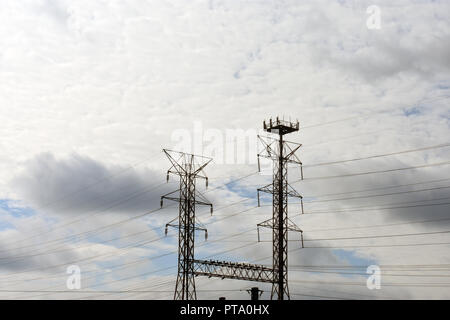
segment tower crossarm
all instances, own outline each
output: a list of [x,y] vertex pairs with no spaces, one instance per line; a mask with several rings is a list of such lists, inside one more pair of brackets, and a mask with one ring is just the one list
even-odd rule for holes
[[[182,224],[181,227],[178,223],[170,222],[165,225],[165,234],[167,237],[169,227],[175,228],[176,229],[185,228]],[[205,236],[205,240],[209,239],[208,238],[208,230],[202,225],[196,224],[194,227],[195,230],[204,232]],[[173,219],[172,221],[174,221]]]
[[[261,165],[260,158],[270,159],[274,161],[278,161],[280,157],[280,149],[277,150],[276,144],[280,141],[272,137],[262,136],[258,135],[258,140],[262,147],[262,148],[257,155],[258,165],[258,171],[261,172]],[[299,158],[296,153],[302,145],[298,143],[284,140],[283,143],[284,153],[281,158],[285,164],[291,164],[298,165],[300,169],[300,177],[303,181],[303,163]]]
[[[196,177],[206,179],[206,175],[202,175],[198,174],[212,161],[212,158],[202,156],[198,155],[188,154],[183,152],[175,151],[167,149],[163,149],[164,154],[165,153],[172,165],[168,170],[168,174],[170,173],[178,175],[184,175],[189,174]],[[183,163],[188,163],[191,165],[188,167],[181,165]],[[197,159],[200,161],[193,161]]]
[[221,261],[211,260],[193,260],[194,268],[194,274],[197,276],[201,276],[214,277],[224,279],[232,279],[252,281],[258,282],[273,283],[274,276],[273,275],[273,268],[262,265]]
[[303,197],[289,184],[287,184],[288,187],[287,194],[289,197],[300,198],[298,199],[303,199]]
[[[188,201],[192,202],[193,205],[200,205],[209,206],[211,209],[211,213],[212,211],[213,205],[208,201],[205,199],[204,198],[200,200],[194,199],[195,200],[189,199],[184,199],[182,196],[181,198],[178,196],[171,196],[177,192],[181,191],[179,189],[174,191],[173,191],[165,195],[161,196],[161,207],[163,207],[163,200],[168,200],[176,202],[183,202]],[[197,195],[199,194],[197,193],[196,193]]]
[[205,240],[207,237],[207,230],[196,218],[196,205],[206,205],[211,207],[212,214],[212,205],[199,191],[196,187],[196,181],[198,178],[205,179],[207,188],[208,180],[202,169],[213,159],[201,156],[164,149],[164,152],[172,164],[167,173],[167,182],[171,173],[178,176],[180,186],[177,190],[167,193],[161,197],[161,206],[162,208],[164,199],[177,202],[179,203],[178,217],[166,224],[166,234],[169,227],[173,227],[178,229],[178,273],[175,287],[174,300],[196,300],[195,276],[193,272],[193,265],[195,246],[195,231],[205,231]]
[[[303,196],[298,193],[290,184],[287,184],[287,191],[286,193],[288,197],[295,198],[299,198],[301,201],[301,213],[303,213]],[[258,207],[260,207],[260,193],[266,193],[273,194],[273,185],[272,183],[257,189],[257,195]]]
[[[287,230],[289,231],[296,232],[300,233],[301,239],[302,248],[304,247],[303,236],[303,230],[300,229],[292,220],[288,218],[288,225]],[[258,242],[260,242],[260,231],[259,233],[260,228],[265,228],[274,229],[273,220],[272,218],[269,219],[264,221],[258,224],[257,225]]]
[[[288,183],[288,189],[287,194],[289,197],[293,197],[302,199],[303,197],[293,188]],[[258,189],[257,188],[258,194],[261,192],[266,193],[273,194],[273,186],[274,185],[270,184]]]

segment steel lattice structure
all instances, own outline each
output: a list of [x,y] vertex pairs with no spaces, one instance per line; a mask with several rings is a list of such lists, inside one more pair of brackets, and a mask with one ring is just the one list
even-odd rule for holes
[[197,275],[212,277],[217,277],[223,279],[233,279],[242,280],[271,283],[273,282],[273,268],[268,267],[261,265],[242,263],[237,263],[220,261],[210,260],[194,260],[194,273]]
[[[205,178],[207,183],[207,177],[203,174],[203,169],[212,159],[179,152],[164,150],[172,165],[167,174],[167,180],[170,174],[177,174],[180,178],[180,188],[161,197],[161,207],[165,199],[179,202],[179,216],[171,221],[166,226],[166,234],[168,226],[179,227],[178,273],[174,299],[179,300],[196,300],[195,281],[195,276],[202,276],[272,283],[271,299],[276,296],[278,300],[283,300],[285,296],[289,299],[287,258],[288,254],[288,231],[300,232],[301,236],[301,242],[303,248],[303,231],[288,218],[288,197],[300,198],[301,204],[301,213],[303,213],[303,197],[288,184],[288,164],[299,164],[301,177],[303,179],[302,164],[295,153],[302,145],[282,140],[284,135],[299,130],[299,123],[286,122],[277,118],[275,121],[270,120],[269,124],[264,123],[264,128],[267,132],[277,134],[279,139],[268,137],[258,137],[263,146],[262,152],[258,153],[258,167],[260,171],[260,158],[263,157],[273,160],[273,179],[272,183],[257,190],[258,200],[258,207],[260,203],[260,193],[268,193],[272,194],[273,205],[272,218],[258,224],[258,242],[259,240],[259,227],[272,228],[273,248],[273,263],[272,267],[261,265],[211,260],[194,260],[195,229],[204,231],[207,238],[207,231],[205,227],[195,221],[195,208],[196,204],[211,206],[212,214],[212,205],[195,188],[195,182],[197,178]],[[172,195],[179,191],[179,198]],[[173,223],[178,218],[178,224]]]
[[[204,196],[196,190],[196,179],[199,178],[205,179],[207,184],[207,178],[203,171],[204,167],[213,159],[180,152],[163,149],[172,165],[167,172],[167,181],[171,173],[180,177],[180,188],[161,197],[161,208],[165,199],[179,202],[179,216],[166,225],[166,234],[169,226],[178,228],[179,235],[178,239],[179,243],[178,250],[178,271],[174,297],[175,300],[196,300],[195,278],[194,271],[194,259],[195,231],[200,230],[205,232],[205,237],[207,237],[207,230],[200,224],[196,221],[195,212],[196,205],[205,205],[210,206],[212,211],[212,204],[207,201]],[[173,222],[178,219],[178,223]],[[176,192],[180,195],[175,196]]]
[[259,239],[259,227],[272,228],[273,260],[273,283],[271,295],[272,300],[276,296],[278,300],[290,299],[288,283],[288,231],[300,232],[303,247],[303,231],[293,223],[288,217],[288,197],[292,197],[299,198],[301,202],[301,213],[303,213],[303,203],[302,196],[292,187],[288,184],[288,164],[296,164],[300,166],[300,175],[303,180],[302,163],[295,153],[301,146],[301,144],[285,141],[282,136],[299,130],[299,122],[294,123],[281,120],[277,117],[275,121],[270,120],[269,123],[263,122],[264,130],[272,134],[276,134],[280,137],[276,139],[269,137],[258,137],[263,146],[263,150],[258,155],[258,166],[260,171],[260,157],[271,159],[273,163],[273,179],[272,183],[262,188],[258,189],[258,206],[260,202],[260,192],[272,194],[273,207],[272,214],[272,218],[257,225]]

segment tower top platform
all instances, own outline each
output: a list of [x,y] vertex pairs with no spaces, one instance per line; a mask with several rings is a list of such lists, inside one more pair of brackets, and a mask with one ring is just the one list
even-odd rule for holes
[[263,127],[265,131],[276,134],[281,135],[283,135],[297,131],[299,131],[299,124],[298,120],[295,122],[288,121],[284,120],[280,120],[278,117],[274,120],[270,119],[268,123],[267,124],[265,120],[263,123]]

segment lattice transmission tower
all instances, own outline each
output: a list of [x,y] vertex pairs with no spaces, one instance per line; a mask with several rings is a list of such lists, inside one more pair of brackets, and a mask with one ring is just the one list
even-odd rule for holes
[[207,229],[200,223],[196,220],[195,211],[196,205],[203,205],[211,207],[211,214],[213,209],[212,205],[196,188],[196,180],[200,178],[206,180],[206,186],[208,186],[208,179],[203,170],[209,163],[212,159],[206,157],[163,149],[171,164],[171,166],[167,172],[167,182],[171,173],[172,174],[179,176],[180,188],[161,197],[161,206],[162,208],[164,199],[179,202],[179,212],[178,217],[166,224],[166,235],[168,231],[168,227],[173,227],[178,228],[178,271],[174,296],[174,300],[196,300],[196,295],[194,265],[195,231],[197,230],[205,232],[205,238],[207,238]]
[[288,283],[288,231],[299,232],[301,236],[302,248],[303,246],[303,231],[291,221],[288,216],[288,197],[299,198],[301,203],[301,213],[303,213],[303,197],[288,183],[288,164],[294,164],[299,166],[301,179],[303,179],[303,174],[302,163],[295,153],[301,146],[301,144],[285,141],[283,137],[287,134],[295,132],[299,130],[299,122],[293,123],[293,122],[281,120],[277,117],[274,121],[270,118],[269,123],[263,122],[264,130],[272,134],[278,135],[278,139],[270,137],[263,137],[259,136],[259,141],[262,143],[263,149],[258,155],[258,167],[261,172],[260,157],[271,159],[273,180],[272,183],[258,189],[258,207],[260,203],[260,192],[272,194],[273,207],[272,212],[272,218],[258,224],[258,239],[259,237],[259,227],[272,228],[273,262],[273,282],[271,296],[272,299],[284,300],[284,298],[290,299]]
[[[195,220],[195,205],[209,205],[212,211],[212,204],[208,202],[204,196],[195,189],[195,180],[199,177],[208,181],[202,170],[213,159],[174,151],[164,150],[172,165],[167,174],[167,180],[170,174],[177,174],[180,178],[180,188],[163,196],[160,201],[163,206],[163,198],[179,202],[179,216],[166,225],[166,233],[169,226],[179,227],[178,274],[174,297],[177,300],[196,300],[195,283],[195,276],[202,276],[251,281],[266,283],[272,283],[271,298],[281,300],[285,298],[289,299],[287,258],[288,254],[288,230],[301,233],[301,243],[303,248],[303,231],[288,218],[288,197],[299,198],[301,203],[301,213],[303,213],[303,197],[288,184],[288,164],[295,164],[300,166],[300,175],[303,180],[302,164],[295,153],[302,145],[284,140],[282,136],[299,130],[299,124],[277,119],[263,124],[265,130],[270,133],[279,135],[278,139],[271,137],[259,137],[264,149],[258,153],[258,168],[261,169],[260,158],[264,157],[272,160],[272,170],[273,179],[272,183],[257,190],[259,206],[260,202],[260,193],[271,193],[273,203],[272,218],[257,225],[259,238],[259,227],[272,228],[273,262],[272,267],[263,265],[213,260],[198,260],[194,258],[195,230],[204,231],[207,238],[207,229]],[[180,192],[178,197],[172,196],[175,192]],[[173,222],[178,218],[178,224]]]

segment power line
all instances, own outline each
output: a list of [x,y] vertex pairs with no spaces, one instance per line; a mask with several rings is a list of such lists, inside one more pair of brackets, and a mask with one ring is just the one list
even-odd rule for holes
[[[216,187],[216,189],[217,189],[217,188]],[[222,218],[222,220],[223,220],[223,219]],[[220,220],[219,219],[219,221],[220,221]],[[216,220],[216,222],[217,222],[217,221]]]
[[[90,260],[97,257],[114,254],[114,252],[110,253],[104,254],[100,255],[95,255],[89,258],[80,260],[76,260],[69,263],[70,264],[72,264],[87,260]],[[222,210],[235,204],[241,203],[243,201],[241,200],[234,203],[230,204],[226,206],[220,207],[216,210],[216,212]],[[211,224],[224,220],[225,218],[224,219],[220,219],[206,224]],[[67,265],[67,262],[66,264],[53,266],[47,268],[53,268]],[[43,270],[38,268],[39,269],[35,269],[27,271],[25,272],[29,272]],[[155,230],[159,228],[163,228],[164,226],[163,225],[154,228],[150,230]],[[124,248],[128,248],[134,246],[133,245],[129,245],[124,247]],[[235,215],[247,211],[245,210],[234,214]],[[124,237],[119,237],[114,240],[117,240],[128,236],[122,236]],[[209,241],[209,243],[212,243],[218,240],[212,240],[214,241]],[[141,243],[142,241],[141,241],[135,244],[134,245],[135,246]],[[14,274],[25,273],[23,272],[16,272],[18,273],[14,273]],[[160,240],[164,238],[165,237],[161,237],[157,239]],[[249,230],[244,232],[244,233],[250,231],[252,230]],[[96,245],[98,243],[96,243],[92,245]],[[237,234],[239,235],[243,233],[241,233]],[[157,210],[161,210],[159,209],[154,209]],[[51,252],[49,253],[53,253],[55,252]]]
[[[124,199],[121,200],[106,208],[99,211],[98,210],[91,212],[88,218],[92,218],[92,217],[105,212],[122,204],[136,198],[165,184],[166,183],[161,183],[157,185],[145,188],[138,192],[134,192],[129,195]],[[80,221],[85,221],[86,219],[84,216],[83,218],[79,218],[59,225],[52,228],[52,232],[63,227],[66,227]],[[26,238],[15,241],[7,244],[8,245],[25,241],[35,238],[42,235],[42,233],[37,233]],[[38,246],[40,244],[33,244]]]
[[[450,268],[450,264],[393,264],[395,265],[389,264],[380,264],[379,267],[384,270],[388,269],[393,270],[404,270],[406,267],[409,270],[417,271],[420,268],[425,269],[431,271],[435,271],[435,269]],[[300,268],[302,268],[309,269],[307,268],[322,269],[365,269],[369,266],[365,265],[290,265],[290,266]],[[414,268],[416,269],[409,269]]]
[[[256,173],[252,173],[250,174],[245,176],[229,182],[224,185],[227,185],[239,181],[247,177],[255,174]],[[447,146],[448,145],[440,145],[431,147],[425,147],[420,149],[416,149],[413,151],[417,150],[420,150],[434,148],[438,147]],[[351,174],[353,175],[366,174],[373,173],[375,172],[365,172],[367,173]],[[32,238],[36,236],[38,235],[36,235],[19,241],[24,241]],[[113,206],[106,209],[107,210],[118,205],[122,203],[123,202],[119,202],[119,203]],[[78,220],[70,222],[69,224],[71,224],[75,222],[83,220],[84,219],[78,219]],[[219,186],[209,191],[212,191],[217,189],[221,187]],[[391,169],[394,170],[403,170],[408,168],[403,168],[401,169]],[[376,155],[371,157],[377,157],[382,156],[384,155]],[[328,201],[332,201],[331,199],[329,200],[320,200],[323,202]],[[412,150],[407,150],[409,151],[401,151],[404,152],[412,152]],[[160,185],[156,186],[156,188],[162,185],[161,183]],[[126,200],[127,202],[131,198],[127,199]],[[413,192],[419,192],[417,191],[410,191]],[[57,227],[52,230],[59,228]],[[68,224],[64,225],[63,226],[68,226],[66,225]],[[337,177],[339,176],[335,176],[333,177]],[[324,178],[326,177],[322,177],[320,178]],[[133,197],[131,199],[134,198],[134,195]],[[62,226],[58,226],[61,227],[63,227]],[[424,166],[419,166],[422,167]],[[314,178],[309,178],[312,179]],[[396,193],[399,194],[401,193]],[[319,201],[314,201],[317,202]]]
[[204,193],[208,193],[209,192],[214,191],[221,188],[221,187],[230,185],[231,184],[235,183],[242,180],[246,178],[254,175],[258,173],[257,171],[235,179],[228,182],[215,187],[216,188],[209,189],[204,192]]
[[402,191],[390,193],[377,194],[371,195],[359,196],[353,197],[339,198],[331,199],[304,201],[305,204],[310,203],[318,203],[334,201],[349,200],[359,199],[370,198],[381,197],[394,195],[405,194],[421,192],[438,190],[450,188],[450,186],[444,186],[440,187],[428,188],[416,190]]
[[[411,201],[405,201],[397,202],[399,201],[387,203],[381,203],[377,205],[365,206],[352,206],[348,208],[350,209],[357,209],[372,208],[382,206],[388,206],[406,204],[424,204],[428,202],[435,201],[439,201],[448,200],[450,199],[450,196],[442,197],[427,199],[423,199]],[[289,205],[300,204],[298,203],[293,203]],[[309,211],[309,213],[312,213],[317,211]],[[327,209],[325,208],[316,208],[319,209]]]
[[50,202],[48,202],[40,206],[37,208],[42,209],[59,202],[81,192],[91,188],[94,186],[98,185],[100,183],[110,179],[115,178],[128,171],[140,165],[153,159],[158,155],[154,154],[153,156],[145,160],[137,162],[134,164],[123,169],[116,173],[107,175],[93,182],[93,183],[78,189],[72,192],[70,192],[55,200]]
[[331,290],[320,288],[313,287],[309,287],[302,284],[302,288],[309,289],[320,292],[326,292],[328,293],[349,295],[352,296],[356,294],[358,296],[356,297],[352,297],[358,300],[362,297],[366,297],[372,299],[376,298],[389,299],[393,299],[395,298],[383,295],[382,297],[379,297],[379,292],[375,292],[378,294],[370,295],[365,294],[358,292],[352,292],[352,293],[339,290]]
[[[0,289],[0,293],[68,293],[72,294],[83,293],[111,293],[115,294],[120,293],[154,293],[161,292],[165,293],[174,291],[170,290],[106,290],[108,291],[95,290],[89,291],[91,290],[69,290],[71,291],[63,290],[6,290]],[[198,291],[209,292],[213,292],[217,291],[221,292],[234,291],[239,291],[235,289],[215,289],[207,290],[209,289],[198,290]]]
[[309,294],[291,293],[291,295],[296,296],[302,296],[306,297],[319,298],[335,300],[354,300],[352,299],[347,298],[332,296],[315,295]]
[[[152,260],[164,257],[176,253],[176,251],[175,251],[148,258],[147,257],[143,258],[127,263],[123,264],[124,263],[111,267],[109,267],[109,269],[113,269],[117,268],[122,269],[128,267],[133,264],[137,262],[146,261]],[[160,271],[165,271],[172,268],[177,267],[175,266],[171,267],[165,267],[161,269],[152,272],[156,273]],[[243,231],[245,232],[240,232],[230,236],[231,237],[238,236],[249,231]],[[209,243],[220,241],[223,239],[219,239],[217,240],[209,241]],[[89,279],[94,278],[94,276],[86,278],[83,279]],[[221,252],[224,253],[229,252],[229,250],[225,250],[227,251]],[[159,238],[154,240],[159,240],[163,238],[163,237]],[[199,246],[205,245],[207,243],[204,243]],[[76,263],[77,262],[72,262],[68,264]],[[27,278],[25,281],[29,281]],[[246,245],[244,246],[248,246],[250,245]],[[67,262],[66,264],[63,265],[67,265]],[[41,280],[42,278],[38,279]],[[51,286],[49,289],[52,288]]]
[[331,179],[349,177],[367,175],[372,174],[385,173],[399,171],[409,170],[423,168],[441,166],[450,164],[450,161],[444,161],[446,162],[435,163],[416,166],[406,167],[391,169],[384,170],[370,171],[356,173],[352,173],[332,176],[325,176],[311,177],[309,178],[307,177],[302,180],[297,180],[293,182],[296,183],[302,181],[322,180],[327,179]]
[[[120,255],[122,254],[118,254],[114,251],[102,254],[96,254],[87,258],[79,259],[68,262],[62,264],[54,265],[38,268],[34,268],[34,269],[16,272],[3,275],[5,277],[10,277],[19,274],[27,273],[31,272],[40,271],[57,268],[66,266],[69,264],[74,264],[90,260],[101,257],[105,257],[110,256],[116,254],[116,255]],[[144,241],[141,240],[136,243],[124,246],[118,249],[132,248],[135,246],[144,244],[148,241],[152,241],[157,240],[153,239],[149,240],[148,239]],[[156,239],[159,240],[164,238],[163,236]]]
[[[302,130],[325,125],[333,124],[338,122],[342,122],[350,120],[359,119],[365,119],[374,115],[377,112],[368,112],[364,115],[354,116],[350,117],[332,120],[325,122],[304,126],[301,127]],[[419,103],[427,102],[432,102],[440,100],[444,100],[449,98],[449,96],[445,95],[440,96],[427,98],[423,98],[419,100]]]
[[[421,204],[420,205],[400,206],[385,207],[369,208],[363,208],[352,210],[353,209],[345,210],[321,211],[314,211],[304,213],[307,214],[312,214],[316,215],[318,214],[339,213],[344,213],[361,212],[365,211],[382,210],[402,209],[411,208],[425,207],[440,206],[445,206],[450,205],[450,201],[445,203]],[[297,214],[292,217],[303,215],[301,214]]]
[[[82,232],[72,236],[70,237],[75,237],[84,235],[88,235],[97,232],[103,232],[111,228],[140,218],[144,216],[161,210],[162,209],[158,208],[136,216],[128,218],[124,220],[117,222],[92,230],[90,230],[86,232]],[[26,255],[13,257],[1,257],[0,260],[5,259],[16,259],[31,257],[48,254],[70,250],[72,250],[72,248],[66,248],[66,249],[55,251],[49,250],[51,251],[46,251],[38,253],[34,253],[30,255]],[[67,238],[61,238],[57,240],[64,240]],[[8,264],[16,261],[12,261],[7,263],[5,264]],[[12,250],[16,248],[11,249]]]
[[354,117],[349,117],[345,118],[337,119],[325,122],[311,125],[303,126],[301,128],[302,130],[317,127],[332,124],[340,122],[349,121],[347,120],[352,120],[357,119],[362,117],[360,116],[352,116]]
[[356,248],[380,248],[401,247],[406,247],[425,246],[446,245],[450,245],[450,242],[436,242],[434,243],[420,243],[404,244],[400,244],[378,245],[360,245],[338,246],[310,246],[302,248],[303,249],[335,249]]
[[[20,259],[38,256],[41,255],[52,254],[81,248],[82,247],[88,247],[99,244],[95,243],[93,244],[89,244],[82,246],[74,248],[71,247],[55,251],[54,250],[46,251],[38,253],[34,253],[30,255],[25,255],[13,257],[4,257],[0,259]],[[130,219],[134,220],[136,218],[129,218],[129,219],[122,221],[90,231],[87,231],[90,233],[96,231],[98,236],[98,230],[104,229],[101,232],[107,231],[111,226],[116,226],[131,221]],[[126,236],[122,236],[104,241],[102,242],[105,243],[122,239],[132,235],[127,235]],[[145,232],[153,231],[164,227],[162,224],[161,226],[155,227],[148,230],[144,231]],[[146,213],[147,214],[154,213],[161,210],[161,208],[158,208]],[[231,204],[226,206],[218,208],[216,211],[218,211],[233,205]],[[18,261],[14,260],[2,264],[5,265],[10,264]],[[219,219],[221,220],[214,221],[208,224],[216,223],[224,219]],[[78,236],[86,233],[83,233],[75,235]],[[160,240],[165,237],[161,237],[157,239]],[[233,204],[239,203],[243,200],[237,202]],[[146,214],[144,214],[137,217],[138,218]],[[143,233],[142,231],[137,234]],[[144,242],[145,245],[148,242]]]
[[[434,278],[450,277],[450,274],[444,274],[446,275],[438,274],[440,275],[432,274],[401,274],[391,274],[383,272],[383,277],[436,277]],[[294,268],[295,271],[299,272],[316,273],[329,274],[350,275],[356,275],[367,276],[367,273],[349,272],[327,271],[311,270],[305,269],[307,270],[297,270]]]
[[[136,167],[156,157],[157,155],[158,154],[154,154],[152,157],[146,160],[138,162],[126,168],[125,168],[114,174],[107,175],[96,181],[95,181],[91,184],[78,189],[72,192],[70,192],[55,200],[44,204],[39,206],[39,205],[35,209],[41,209],[41,210],[70,197],[88,189],[104,181],[109,180],[118,176],[119,176],[125,172],[135,168]],[[23,240],[19,240],[20,242],[29,239],[29,238]],[[69,224],[71,223],[70,221]]]
[[[293,215],[292,217],[302,216],[303,214],[312,215],[320,214],[341,213],[346,213],[361,212],[375,210],[386,210],[404,208],[424,207],[431,206],[442,206],[449,205],[450,203],[439,203],[423,204],[403,206],[382,207],[388,205],[394,205],[406,203],[424,202],[431,201],[446,200],[450,199],[450,197],[445,197],[439,198],[430,199],[408,202],[400,202],[385,204],[381,204],[381,206],[366,206],[350,207],[349,209],[339,210],[329,210],[307,211],[303,213]],[[218,216],[224,216],[227,218],[237,215],[243,212],[239,212],[237,214],[229,215],[215,215]],[[258,206],[245,210],[244,212],[259,208]],[[430,220],[425,221],[427,222],[436,221],[440,221],[441,219]],[[295,205],[300,203],[292,203],[289,205]],[[445,217],[442,221],[447,220]],[[389,213],[387,212],[379,212],[382,213]],[[260,206],[266,206],[265,204]]]
[[[119,282],[131,279],[149,275],[155,273],[152,271],[150,272],[142,273],[140,274],[127,277],[113,280],[107,282],[96,284],[92,286],[90,286],[90,288],[97,287],[103,285]],[[231,249],[220,252],[221,253],[214,254],[208,257],[213,257],[228,252],[237,250],[257,244],[257,242],[256,242],[252,244],[251,245],[247,244]],[[167,270],[168,268],[166,267],[162,270]]]
[[[400,153],[411,152],[420,150],[424,150],[441,147],[448,146],[448,144],[444,145],[439,145],[430,147],[426,147],[418,149],[410,150],[399,152]],[[255,173],[252,173],[248,175],[230,182],[226,184],[228,184],[233,183],[243,179],[254,174]],[[350,161],[361,160],[365,158],[357,158],[359,159],[343,160],[344,161]],[[373,156],[370,157],[377,157],[384,156],[386,155],[377,155]],[[28,239],[33,238],[31,237],[29,238],[23,240],[23,241]],[[214,190],[220,187],[217,187],[212,190]],[[76,221],[79,221],[83,219],[80,219]],[[317,164],[320,165],[325,165],[323,164]],[[322,201],[326,201],[328,200],[324,200]],[[407,168],[402,168],[405,169]],[[395,168],[394,170],[396,170]],[[110,209],[109,207],[108,209]],[[72,221],[71,223],[73,223]]]
[[447,178],[443,179],[437,179],[418,182],[406,184],[386,186],[367,189],[351,191],[324,194],[309,196],[306,197],[309,198],[317,198],[329,196],[348,194],[357,193],[367,192],[369,191],[384,190],[394,188],[398,188],[407,186],[411,186],[425,184],[433,183],[437,182],[441,182],[450,180],[450,178]]
[[[123,203],[131,200],[148,192],[158,188],[166,183],[161,183],[155,186],[150,186],[150,188],[146,188],[141,192],[135,192],[131,194],[131,197],[129,197],[96,213],[90,215],[89,217],[92,217],[98,214],[106,211],[118,206]],[[56,241],[63,241],[74,237],[93,232],[97,231],[99,229],[96,229],[70,236],[68,238],[66,237],[58,239],[45,242],[44,243],[50,243]],[[69,222],[52,228],[52,231],[70,225],[79,221],[85,221],[85,218],[80,218]],[[212,191],[221,187],[241,180],[245,178],[255,174],[254,172],[243,177],[237,178],[237,179],[218,186],[210,191]],[[34,238],[42,234],[36,234],[29,237],[15,241],[9,244],[21,242]],[[41,245],[42,243],[16,248],[12,248],[8,249],[0,250],[0,252],[19,249],[27,247]]]
[[369,156],[343,160],[334,161],[319,163],[317,164],[305,165],[302,167],[315,167],[331,165],[358,161],[372,159],[389,156],[409,153],[429,150],[442,148],[449,147],[450,143],[443,143],[445,144],[441,144],[432,146],[424,147],[413,149],[405,150],[401,151],[382,154],[374,155]]
[[[237,248],[239,248],[247,247],[249,245],[244,245],[240,247]],[[300,249],[295,249],[293,250],[289,250],[292,251],[296,251]],[[139,276],[135,276],[138,277],[143,275],[137,275]],[[120,281],[124,280],[126,279],[122,279]],[[264,258],[262,259],[266,259],[268,258]],[[168,268],[165,268],[162,270],[166,269]],[[418,244],[413,244],[416,245]],[[254,244],[256,244],[255,242]],[[232,250],[234,250],[233,248]],[[262,260],[261,258],[260,260]]]
[[[33,244],[16,248],[12,248],[0,250],[0,252],[23,249],[23,248],[32,247],[39,245],[62,241],[66,241],[69,239],[97,232],[100,230],[106,231],[111,227],[117,226],[139,218],[154,212],[161,210],[158,208],[153,211],[149,212],[115,223],[99,228],[64,237],[43,242],[37,244]],[[134,195],[130,198],[125,199],[125,203],[126,202],[149,191],[153,190],[153,187],[149,190],[144,190],[144,191]],[[119,202],[97,213],[98,214],[106,211],[123,203],[124,201]],[[254,174],[255,173],[250,174],[239,178],[233,181],[228,182],[223,185],[227,185],[243,179]],[[83,218],[71,222],[70,223],[53,228],[52,231],[59,228],[72,224],[72,223],[84,220]],[[28,240],[36,236],[40,236],[38,234],[19,241],[23,241]],[[158,188],[165,183],[161,183],[154,188]],[[222,186],[221,185],[216,188],[210,191],[212,191]],[[240,202],[245,201],[246,199],[239,201]],[[91,217],[95,215],[95,214],[89,216]],[[207,189],[205,193],[209,191]],[[232,204],[226,207],[234,205]]]
[[[446,288],[450,287],[450,283],[385,283],[383,282],[382,286],[403,287],[427,287]],[[291,280],[292,282],[297,283],[304,283],[321,284],[328,285],[332,284],[337,285],[343,285],[362,286],[366,286],[366,283],[353,282],[333,281],[329,281],[323,282],[319,281],[297,280]]]
[[446,221],[450,220],[450,218],[444,218],[440,219],[432,219],[416,221],[403,222],[399,223],[382,224],[378,225],[355,226],[353,227],[334,228],[326,229],[319,229],[305,230],[305,232],[318,232],[327,231],[346,230],[361,229],[372,228],[385,227],[403,225],[415,224],[420,223],[424,223],[437,222]]
[[[407,246],[411,246],[432,245],[440,245],[445,244],[449,246],[450,242],[446,243],[429,243],[425,244],[421,243],[417,244],[395,245],[387,245],[377,246],[373,245],[365,246],[326,246],[306,247],[290,249],[289,252],[293,252],[300,251],[305,249],[318,248],[335,248],[339,249],[346,248],[358,248],[363,247],[367,248],[380,247],[388,247]],[[267,256],[262,258],[254,260],[254,262],[266,260],[272,258],[269,256]],[[379,267],[382,267],[384,270],[388,265],[383,265]],[[398,267],[401,265],[389,265],[392,267]],[[367,266],[359,266],[357,267],[363,268],[367,268]],[[336,266],[337,268],[342,267],[350,267],[348,266]],[[325,268],[331,266],[322,266]],[[303,266],[306,267],[314,267],[312,266]],[[417,265],[410,265],[413,266],[419,266]],[[313,266],[316,267],[318,266]]]
[[[400,237],[411,236],[429,235],[442,234],[446,234],[450,233],[450,230],[443,230],[445,231],[425,232],[416,233],[400,234],[379,235],[367,236],[345,237],[332,238],[304,239],[303,242],[320,241],[328,241],[349,240],[365,239],[384,238]],[[269,241],[260,241],[263,242],[271,242]],[[291,241],[295,241],[293,240],[288,240]],[[298,240],[294,240],[297,241],[298,243]]]

